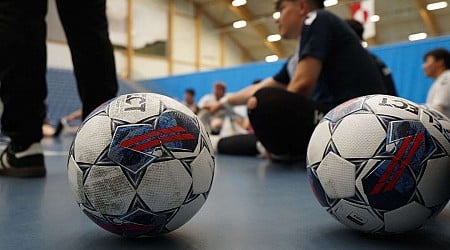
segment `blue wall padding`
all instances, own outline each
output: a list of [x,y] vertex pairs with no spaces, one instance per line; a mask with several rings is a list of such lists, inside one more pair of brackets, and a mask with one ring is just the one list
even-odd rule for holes
[[197,101],[204,95],[212,92],[212,87],[215,82],[222,81],[227,84],[227,92],[235,92],[248,85],[258,79],[264,79],[275,74],[282,66],[285,60],[281,60],[273,63],[265,63],[265,62],[246,64],[241,66],[210,71],[188,74],[179,75],[168,77],[140,81],[139,84],[140,84],[151,92],[162,94],[181,100],[183,99],[184,91],[187,88],[193,88],[196,92],[196,99]]
[[428,90],[431,85],[433,80],[425,76],[422,69],[423,59],[424,54],[433,49],[440,47],[450,50],[450,36],[442,37],[412,42],[381,46],[372,48],[371,51],[382,59],[389,67],[392,71],[397,91],[400,96],[418,103],[423,103],[425,102]]
[[[205,94],[210,93],[212,89],[212,85],[217,81],[222,81],[227,84],[229,92],[234,92],[246,86],[257,79],[262,79],[274,75],[282,66],[285,61],[284,59],[274,63],[267,63],[263,62],[247,64],[242,66],[189,74],[179,75],[169,77],[145,80],[138,83],[150,91],[170,96],[182,101],[184,90],[187,88],[194,88],[196,92],[196,97],[197,101]],[[447,36],[419,41],[388,45],[370,48],[371,51],[382,59],[388,66],[391,70],[394,77],[396,88],[400,96],[415,102],[420,103],[425,102],[427,92],[433,80],[428,78],[424,74],[422,69],[423,55],[430,50],[439,47],[443,47],[450,50],[450,36]]]

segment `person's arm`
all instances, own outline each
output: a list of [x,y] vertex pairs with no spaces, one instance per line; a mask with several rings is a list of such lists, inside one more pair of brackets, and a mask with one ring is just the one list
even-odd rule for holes
[[255,92],[262,88],[269,87],[276,87],[285,88],[286,86],[278,82],[271,77],[270,77],[256,84],[253,84],[248,86],[233,94],[228,95],[220,100],[221,101],[215,103],[210,106],[210,112],[213,113],[222,108],[229,108],[232,106],[241,105],[245,105],[250,97],[252,97]]
[[271,77],[269,77],[259,83],[250,85],[240,90],[240,91],[226,97],[227,100],[229,104],[233,106],[246,104],[249,98],[253,96],[255,92],[262,88],[269,87],[285,87],[285,85],[280,84]]
[[81,119],[82,115],[82,109],[78,109],[76,110],[65,117],[63,119],[67,120],[66,121],[66,122],[70,122],[78,119]]
[[312,57],[306,57],[300,60],[298,64],[293,78],[288,85],[287,90],[291,92],[296,93],[308,97],[311,95],[314,89],[315,85],[318,80],[320,73],[322,69],[322,63],[319,59]]

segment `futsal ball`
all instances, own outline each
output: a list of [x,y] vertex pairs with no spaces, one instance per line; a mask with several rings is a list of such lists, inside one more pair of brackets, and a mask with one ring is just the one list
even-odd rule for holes
[[169,97],[152,93],[134,93],[120,96],[99,107],[82,122],[75,136],[70,150],[68,164],[68,179],[76,201],[83,212],[94,222],[101,227],[113,233],[131,237],[160,235],[175,230],[191,219],[200,209],[206,201],[212,185],[215,167],[215,159],[213,149],[208,134],[195,114],[181,103]]
[[335,219],[351,228],[366,232],[387,234],[392,233],[399,233],[416,229],[422,226],[431,218],[436,216],[446,205],[450,197],[450,157],[450,120],[444,116],[437,116],[438,112],[402,98],[385,95],[370,95],[353,99],[340,105],[328,112],[315,129],[310,139],[307,152],[307,177],[314,194],[319,202]]

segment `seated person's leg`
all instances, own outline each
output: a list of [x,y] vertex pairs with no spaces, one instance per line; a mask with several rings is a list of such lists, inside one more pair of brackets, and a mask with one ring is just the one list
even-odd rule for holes
[[259,153],[257,146],[257,137],[253,134],[238,134],[240,135],[235,135],[222,138],[218,141],[218,145],[217,149],[218,153],[224,154],[239,155],[257,156]]
[[249,101],[249,117],[256,136],[270,153],[273,160],[283,160],[290,161],[304,159],[311,134],[320,119],[321,114],[325,114],[329,110],[327,106],[321,105],[309,100],[302,96],[277,88],[265,88],[256,92],[254,96]]

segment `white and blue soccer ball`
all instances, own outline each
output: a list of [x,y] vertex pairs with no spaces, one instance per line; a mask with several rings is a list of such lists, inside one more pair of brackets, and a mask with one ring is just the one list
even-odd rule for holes
[[131,237],[160,235],[179,228],[192,218],[200,209],[208,197],[214,177],[215,163],[214,152],[208,134],[195,114],[181,103],[169,97],[152,93],[134,93],[120,96],[102,105],[90,114],[82,123],[75,137],[69,153],[68,168],[68,179],[76,201],[81,209],[91,220],[104,229],[117,234]]
[[310,185],[319,203],[337,220],[351,228],[366,232],[377,233],[398,233],[417,229],[439,213],[446,205],[450,197],[450,120],[437,111],[402,98],[385,95],[370,95],[353,99],[336,107],[327,114],[316,127],[310,140],[307,153],[307,174]]

